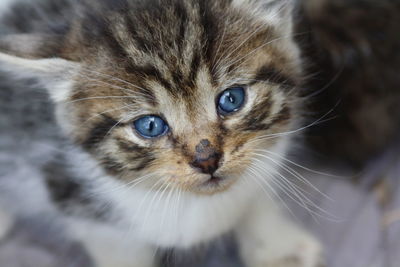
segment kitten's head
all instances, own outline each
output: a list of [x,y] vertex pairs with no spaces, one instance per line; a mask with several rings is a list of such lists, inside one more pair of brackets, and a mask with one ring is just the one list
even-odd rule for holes
[[126,181],[139,179],[142,186],[168,186],[202,194],[212,194],[225,190],[247,172],[259,171],[256,166],[261,149],[273,150],[285,141],[282,133],[290,130],[297,118],[296,87],[301,72],[298,51],[292,39],[291,22],[292,1],[252,0],[195,0],[107,1],[93,5],[85,4],[77,7],[77,15],[61,35],[50,32],[2,37],[0,59],[2,67],[22,77],[35,77],[47,88],[58,109],[59,122],[69,135],[94,156],[111,176]]

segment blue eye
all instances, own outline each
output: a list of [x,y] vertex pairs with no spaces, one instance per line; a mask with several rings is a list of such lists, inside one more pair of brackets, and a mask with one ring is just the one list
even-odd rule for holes
[[143,117],[139,119],[134,122],[134,126],[137,132],[142,136],[146,138],[155,138],[164,135],[168,132],[169,128],[166,122],[158,116],[149,115]]
[[218,101],[218,107],[219,111],[223,114],[232,113],[238,111],[243,105],[245,101],[245,92],[244,88],[240,87],[236,87],[225,90],[220,96],[220,97]]

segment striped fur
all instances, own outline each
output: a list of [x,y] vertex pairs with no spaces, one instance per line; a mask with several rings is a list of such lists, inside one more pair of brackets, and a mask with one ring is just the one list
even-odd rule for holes
[[[72,238],[82,241],[98,267],[155,267],[156,248],[189,248],[209,241],[233,230],[238,240],[243,261],[247,267],[280,265],[294,258],[298,267],[318,267],[321,249],[317,241],[286,220],[274,206],[263,198],[263,186],[278,173],[281,162],[258,153],[261,148],[278,155],[284,154],[291,143],[290,132],[296,132],[301,115],[298,92],[302,75],[300,53],[293,39],[291,13],[294,1],[285,0],[43,0],[42,4],[16,6],[4,19],[14,34],[0,37],[0,69],[13,73],[18,79],[33,78],[47,90],[55,104],[59,124],[76,145],[65,153],[69,174],[61,177],[55,174],[61,166],[45,167],[46,185],[54,204],[69,215],[65,222]],[[142,138],[134,128],[134,121],[144,115],[158,115],[168,123],[170,131],[166,135],[151,139]],[[218,98],[225,89],[241,86],[247,91],[244,106],[230,115],[220,114],[217,107]],[[215,171],[212,175],[204,174],[202,170]]]
[[[104,1],[55,1],[49,8],[54,8],[52,14],[68,14],[69,19],[63,16],[58,25],[48,25],[33,13],[34,26],[16,23],[15,28],[25,35],[15,35],[2,38],[2,50],[16,56],[28,58],[44,58],[57,57],[80,64],[68,81],[74,84],[61,96],[67,96],[59,105],[61,123],[74,140],[95,156],[107,171],[116,178],[129,181],[148,172],[161,173],[161,178],[190,190],[212,193],[227,189],[227,186],[203,189],[198,185],[205,181],[190,165],[194,157],[196,145],[203,139],[210,140],[211,146],[216,147],[223,153],[218,175],[225,177],[236,177],[252,159],[247,153],[259,146],[259,142],[250,142],[260,136],[289,130],[297,113],[296,94],[289,94],[299,83],[301,73],[297,49],[294,45],[290,32],[284,32],[271,22],[283,14],[268,15],[268,21],[248,7],[259,5],[257,1],[250,1],[243,6],[239,1],[198,1],[168,0],[130,1],[126,0]],[[217,114],[215,101],[220,92],[234,85],[245,86],[248,93],[245,109],[225,119]],[[151,141],[140,138],[133,129],[132,121],[145,114],[156,114],[165,118],[173,131],[166,137]],[[13,44],[21,39],[33,45],[28,49]],[[24,10],[21,16],[28,16],[29,7],[22,5],[15,10]],[[284,17],[281,24],[290,24],[290,17]],[[230,185],[234,179],[227,179],[226,185]],[[267,13],[275,8],[265,7]],[[38,28],[46,32],[39,35]]]

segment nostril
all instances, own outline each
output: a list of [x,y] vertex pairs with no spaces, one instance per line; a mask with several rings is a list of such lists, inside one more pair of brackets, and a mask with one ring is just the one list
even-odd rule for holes
[[208,174],[212,174],[217,170],[219,166],[219,162],[221,157],[220,154],[216,153],[215,153],[206,158],[207,159],[196,157],[195,161],[194,161],[191,163],[192,167],[199,169],[202,172]]

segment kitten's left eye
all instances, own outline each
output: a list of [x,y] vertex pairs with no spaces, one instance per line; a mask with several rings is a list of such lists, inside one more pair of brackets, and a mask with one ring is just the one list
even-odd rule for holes
[[243,105],[245,101],[245,92],[244,88],[240,87],[233,87],[235,88],[230,88],[224,91],[220,96],[218,102],[218,108],[220,113],[225,114],[232,113],[238,111]]
[[157,116],[152,115],[148,115],[138,119],[134,123],[135,128],[138,133],[142,136],[146,138],[155,138],[164,135],[168,132],[169,128],[167,124],[164,120]]

